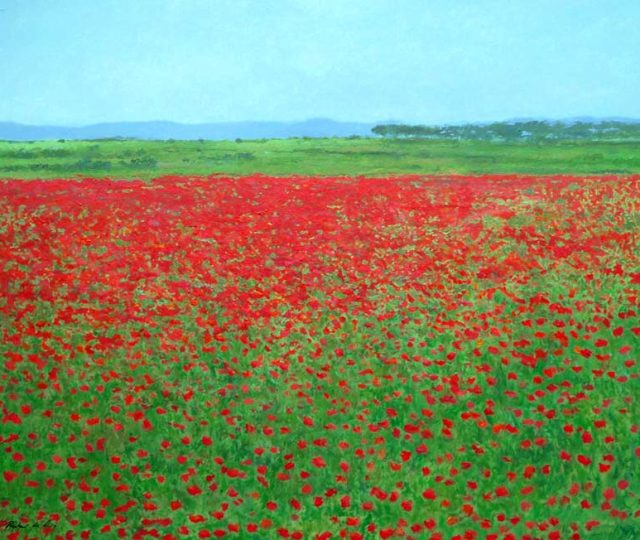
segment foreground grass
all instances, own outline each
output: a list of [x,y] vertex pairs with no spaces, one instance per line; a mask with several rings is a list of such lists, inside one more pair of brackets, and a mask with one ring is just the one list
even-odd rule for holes
[[627,142],[497,143],[474,141],[445,141],[358,139],[290,139],[255,141],[82,141],[17,143],[0,141],[0,178],[47,178],[80,176],[148,179],[168,174],[208,175],[214,173],[237,175],[260,173],[271,175],[319,175],[376,176],[392,174],[442,174],[451,173],[472,174],[513,173],[536,174],[623,174],[640,172],[640,144]]

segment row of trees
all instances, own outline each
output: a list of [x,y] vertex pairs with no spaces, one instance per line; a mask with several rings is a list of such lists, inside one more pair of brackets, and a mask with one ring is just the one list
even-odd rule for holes
[[518,141],[553,140],[640,140],[640,123],[615,121],[591,122],[558,122],[536,121],[524,121],[520,122],[498,122],[487,124],[450,125],[438,126],[390,124],[377,125],[371,131],[377,135],[390,138],[410,138],[433,139]]

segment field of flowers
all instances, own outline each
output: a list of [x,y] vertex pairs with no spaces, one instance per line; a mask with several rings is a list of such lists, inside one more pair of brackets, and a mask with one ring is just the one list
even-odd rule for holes
[[480,176],[359,178],[255,177],[163,177],[150,182],[99,179],[0,181],[0,533],[9,538],[330,538],[481,539],[640,538],[640,177],[566,177]]

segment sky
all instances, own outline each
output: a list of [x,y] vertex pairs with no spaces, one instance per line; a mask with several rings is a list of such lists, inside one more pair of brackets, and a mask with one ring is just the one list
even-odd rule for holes
[[640,118],[640,0],[0,0],[0,121],[75,126],[101,122],[163,120],[191,123],[247,121],[297,121],[313,118],[368,122],[391,120],[433,124],[488,121],[518,118],[625,117]]

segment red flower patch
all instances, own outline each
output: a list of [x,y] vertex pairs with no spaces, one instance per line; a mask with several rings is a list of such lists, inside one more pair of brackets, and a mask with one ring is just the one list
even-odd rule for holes
[[0,464],[3,481],[0,516],[7,532],[13,522],[61,535],[176,538],[261,537],[302,538],[550,538],[598,534],[629,525],[638,502],[631,475],[639,457],[637,412],[640,242],[635,217],[640,210],[640,177],[522,177],[518,176],[358,178],[254,177],[165,177],[149,182],[101,179],[0,181],[0,288],[0,367]]

